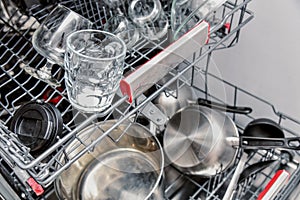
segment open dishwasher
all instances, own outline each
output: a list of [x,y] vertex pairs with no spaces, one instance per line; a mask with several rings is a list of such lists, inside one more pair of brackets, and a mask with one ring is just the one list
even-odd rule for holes
[[[61,87],[53,87],[25,73],[24,67],[28,66],[39,68],[46,64],[46,59],[36,52],[31,43],[31,38],[34,31],[55,6],[59,3],[84,16],[92,21],[100,30],[113,13],[101,1],[85,0],[65,1],[51,2],[28,5],[15,3],[3,6],[9,1],[2,1],[2,10],[0,18],[1,41],[0,74],[0,156],[1,187],[0,192],[2,199],[57,199],[53,186],[55,179],[85,153],[92,152],[95,145],[104,137],[100,137],[93,141],[80,137],[80,131],[88,126],[114,119],[114,128],[129,119],[142,122],[146,118],[147,127],[155,134],[163,134],[164,126],[159,123],[159,115],[156,115],[156,108],[152,101],[162,93],[176,97],[177,92],[173,93],[168,93],[169,86],[175,83],[177,91],[186,86],[193,88],[199,97],[217,102],[236,106],[240,105],[252,107],[252,113],[246,115],[232,114],[227,114],[235,123],[241,133],[249,122],[258,117],[263,116],[274,120],[282,127],[286,136],[296,136],[300,129],[300,122],[279,111],[270,103],[221,78],[212,67],[211,58],[214,51],[224,51],[238,43],[242,28],[253,18],[253,13],[246,7],[251,0],[228,0],[205,19],[210,25],[209,42],[181,62],[177,69],[169,72],[167,81],[154,83],[150,90],[143,94],[132,103],[128,103],[127,96],[120,94],[116,95],[114,102],[105,112],[94,114],[88,114],[80,112],[73,108],[69,102],[64,84],[64,70],[57,65],[53,66],[53,75],[61,82]],[[8,129],[13,117],[22,104],[31,101],[41,101],[51,103],[60,111],[63,122],[62,135],[56,137],[55,142],[45,150],[37,155],[32,155],[29,148],[20,142],[17,135]],[[208,199],[222,199],[228,185],[242,156],[242,151],[238,151],[234,164],[229,169],[216,173],[214,177],[207,178],[185,174],[174,168],[172,164],[164,167],[164,193],[165,199],[187,199],[191,200]],[[235,199],[257,199],[277,172],[284,167],[289,174],[288,182],[281,186],[281,190],[276,192],[276,199],[296,199],[295,189],[300,180],[300,171],[298,161],[298,151],[290,151],[291,158],[285,162],[270,165],[263,170],[248,177],[237,185]],[[135,45],[127,52],[125,60],[125,72],[130,73],[164,49],[169,45],[171,36],[167,35],[159,40],[151,40],[141,37]],[[245,167],[258,162],[272,159],[283,160],[282,151],[273,149],[252,151],[247,158]],[[164,9],[168,16],[172,6],[170,1],[161,1]],[[79,142],[80,146],[71,150],[67,146],[75,141]],[[109,129],[102,134],[108,135],[113,129]],[[62,152],[66,158],[63,162],[60,158]],[[76,155],[71,153],[76,151]]]

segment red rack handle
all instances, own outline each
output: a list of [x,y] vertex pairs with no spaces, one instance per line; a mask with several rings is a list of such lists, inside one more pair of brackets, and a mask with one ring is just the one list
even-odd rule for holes
[[209,35],[209,25],[206,21],[202,21],[192,29],[182,36],[179,39],[172,43],[166,48],[147,62],[141,66],[136,70],[123,79],[122,79],[120,83],[120,87],[122,94],[128,96],[128,100],[131,104],[136,97],[144,92],[165,76],[169,72],[176,66],[184,60],[188,58],[195,52],[205,45],[208,41]]
[[285,170],[278,170],[274,176],[268,183],[266,187],[259,195],[257,200],[266,200],[273,199],[286,183],[288,181],[290,174]]

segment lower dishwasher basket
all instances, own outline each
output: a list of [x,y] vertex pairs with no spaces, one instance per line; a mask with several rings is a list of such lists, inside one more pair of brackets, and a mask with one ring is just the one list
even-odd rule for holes
[[[53,182],[57,176],[83,154],[89,152],[101,139],[88,143],[81,140],[78,134],[86,126],[111,119],[116,119],[115,127],[132,116],[136,120],[140,117],[153,116],[152,100],[167,88],[172,82],[177,83],[177,90],[185,85],[193,88],[199,97],[210,99],[232,105],[246,105],[253,108],[253,112],[248,115],[228,114],[235,121],[240,131],[252,120],[258,117],[264,116],[272,119],[282,126],[287,136],[295,136],[300,128],[300,122],[280,112],[270,103],[224,80],[220,76],[213,73],[211,59],[214,51],[233,47],[239,40],[241,28],[253,18],[253,13],[246,8],[250,0],[235,0],[226,2],[206,19],[211,25],[210,39],[208,43],[179,65],[177,69],[168,74],[171,78],[166,84],[155,84],[148,93],[131,104],[127,103],[127,96],[117,95],[112,106],[106,112],[91,115],[79,112],[70,105],[64,86],[63,69],[54,64],[53,73],[63,86],[59,88],[54,88],[41,81],[34,78],[25,73],[24,67],[29,66],[39,68],[46,64],[46,60],[35,51],[31,43],[31,36],[35,29],[55,5],[39,5],[19,10],[13,7],[0,13],[0,41],[1,47],[0,70],[0,165],[1,173],[8,183],[6,187],[11,187],[21,199],[55,199],[53,192]],[[24,102],[40,100],[54,104],[61,112],[63,119],[63,137],[58,137],[56,143],[38,156],[31,155],[30,150],[19,141],[16,135],[8,129],[11,120],[17,110]],[[221,199],[235,170],[235,166],[224,172],[216,174],[213,178],[203,178],[182,174],[171,166],[165,166],[166,198],[171,200],[180,199]],[[167,36],[158,41],[152,41],[142,37],[127,54],[125,62],[125,72],[133,71],[138,67],[167,46],[171,41]],[[238,188],[237,199],[256,199],[282,165],[276,164],[246,179]],[[92,20],[100,30],[111,14],[108,8],[104,7],[100,1],[85,0],[60,1],[59,2]],[[299,181],[298,152],[291,152],[293,159],[284,165],[290,176],[288,183],[277,195],[275,199],[288,199]],[[280,160],[281,151],[273,150],[260,150],[249,155],[246,166],[256,162],[276,158]],[[65,152],[67,145],[76,139],[84,148],[75,156],[71,157],[69,152]],[[34,192],[34,188],[27,182],[31,178],[41,187],[46,191],[41,195],[37,196]],[[149,130],[163,131],[164,127],[157,126],[156,120],[150,121]],[[165,9],[169,11],[171,6],[168,1],[162,1]],[[63,153],[67,158],[63,164],[59,160],[59,156]],[[235,162],[239,163],[240,153]]]

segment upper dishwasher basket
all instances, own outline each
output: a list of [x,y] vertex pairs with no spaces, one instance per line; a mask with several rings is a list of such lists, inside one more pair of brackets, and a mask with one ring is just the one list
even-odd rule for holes
[[[46,59],[36,52],[31,43],[31,38],[34,31],[47,15],[56,5],[34,5],[25,9],[11,9],[7,14],[0,12],[0,28],[1,32],[0,41],[1,47],[0,66],[0,152],[1,158],[0,163],[11,168],[11,175],[17,177],[29,191],[33,190],[27,182],[30,177],[44,188],[49,188],[58,175],[84,154],[93,151],[94,146],[115,127],[128,119],[141,122],[144,118],[155,119],[155,110],[153,110],[153,100],[174,82],[177,90],[185,86],[195,88],[198,96],[213,99],[220,102],[224,101],[221,95],[215,91],[208,89],[219,84],[226,88],[227,103],[237,105],[244,104],[251,106],[258,101],[261,105],[260,109],[266,110],[265,114],[280,124],[287,135],[297,135],[300,129],[300,122],[280,112],[270,103],[222,79],[210,72],[209,67],[211,56],[214,51],[230,48],[239,42],[242,28],[253,18],[253,14],[247,7],[250,0],[228,0],[205,19],[210,25],[210,38],[208,43],[193,53],[174,70],[168,73],[168,81],[161,80],[153,84],[150,90],[139,96],[131,105],[127,101],[127,96],[117,95],[112,106],[103,113],[93,114],[87,114],[79,112],[70,105],[64,85],[63,69],[54,64],[52,73],[59,81],[63,87],[55,88],[26,74],[24,70],[24,66],[39,68],[45,65]],[[63,119],[63,136],[57,138],[56,143],[39,155],[32,155],[29,148],[25,147],[18,139],[16,135],[8,129],[12,118],[20,106],[26,102],[39,100],[51,103],[61,112]],[[221,199],[225,188],[233,174],[235,166],[211,178],[202,179],[185,175],[175,170],[171,166],[167,166],[166,171],[173,172],[166,175],[166,186],[165,193],[168,199],[179,199],[182,194],[192,200],[201,199]],[[125,75],[133,71],[168,46],[173,41],[169,34],[159,40],[150,40],[142,36],[133,47],[127,53],[125,61]],[[101,30],[112,14],[109,8],[105,7],[100,1],[86,0],[80,0],[71,1],[67,0],[59,2],[89,19]],[[256,199],[262,190],[278,169],[273,165],[256,176],[239,185],[238,194],[239,199]],[[84,140],[79,134],[81,130],[90,125],[96,124],[100,121],[106,121],[115,118],[116,124],[95,141]],[[289,184],[277,195],[276,199],[286,199],[292,191],[299,180],[299,170],[297,160],[291,161]],[[280,152],[274,151],[259,151],[248,158],[246,166],[259,161],[279,158]],[[257,117],[257,110],[253,107],[254,112],[246,116],[230,115],[234,120],[241,131],[249,121]],[[171,6],[168,1],[161,1],[169,20]],[[165,128],[153,119],[147,126],[152,132],[152,126],[158,126],[159,131]],[[80,144],[76,149],[67,148],[68,144],[76,141]],[[64,163],[59,159],[62,153],[65,157]],[[189,185],[189,191],[185,185]],[[73,152],[78,152],[75,156]]]

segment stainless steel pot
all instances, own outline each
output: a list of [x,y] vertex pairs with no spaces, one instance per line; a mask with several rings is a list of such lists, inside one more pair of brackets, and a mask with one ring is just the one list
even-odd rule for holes
[[[161,145],[155,136],[154,136],[145,128],[141,125],[135,123],[131,124],[128,122],[120,125],[110,133],[110,137],[106,136],[95,147],[91,152],[85,154],[77,160],[66,170],[58,177],[55,183],[55,187],[57,195],[61,199],[73,200],[78,199],[82,200],[87,199],[108,200],[149,199],[163,199],[164,188],[162,179],[163,175],[164,157]],[[89,127],[85,129],[79,134],[80,139],[88,143],[93,141],[99,137],[115,123],[115,121],[106,121]],[[69,145],[66,150],[69,159],[73,157],[85,147],[77,140]],[[126,133],[116,142],[110,138],[118,138],[122,133]],[[59,160],[63,163],[66,158],[64,153]]]
[[194,106],[187,106],[176,112],[169,121],[165,130],[163,141],[165,153],[174,166],[186,174],[199,175],[206,177],[214,176],[214,175],[227,169],[233,164],[237,154],[237,148],[233,148],[227,141],[226,138],[231,137],[238,137],[238,131],[232,119],[223,113],[215,110],[200,106]]

